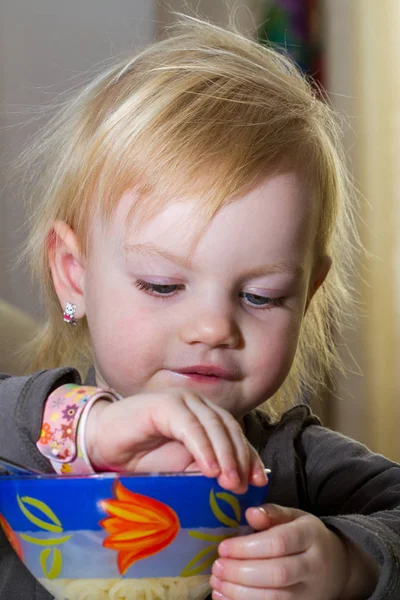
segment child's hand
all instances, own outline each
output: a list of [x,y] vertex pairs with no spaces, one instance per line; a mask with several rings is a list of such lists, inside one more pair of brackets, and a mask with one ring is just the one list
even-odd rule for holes
[[248,509],[246,516],[250,525],[260,532],[223,541],[219,548],[220,558],[214,563],[211,583],[213,590],[212,599],[217,600],[344,600],[365,599],[371,596],[378,580],[378,566],[373,560],[349,541],[340,537],[326,527],[317,517],[299,510],[273,505],[265,505],[265,507]]
[[97,471],[108,470],[138,472],[160,472],[194,470],[202,471],[206,476],[217,477],[220,485],[237,493],[245,492],[249,483],[259,486],[266,485],[266,478],[261,460],[255,450],[247,441],[239,424],[230,413],[202,397],[185,389],[171,389],[165,392],[139,394],[114,403],[98,401],[90,411],[87,424],[86,441],[88,456]]

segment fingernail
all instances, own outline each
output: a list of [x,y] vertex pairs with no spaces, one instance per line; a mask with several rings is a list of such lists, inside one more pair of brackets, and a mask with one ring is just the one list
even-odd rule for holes
[[210,579],[210,584],[213,589],[218,590],[219,590],[221,586],[221,582],[218,578],[213,575],[212,575]]
[[253,516],[254,515],[257,513],[265,518],[265,517],[269,518],[270,516],[270,515],[266,509],[262,506],[254,506],[256,507],[252,507],[248,510],[252,511]]
[[214,591],[213,590],[212,595],[213,600],[226,600],[224,595],[218,591]]
[[235,469],[230,469],[227,473],[228,478],[232,480],[239,480],[239,474],[237,470]]
[[218,552],[221,557],[228,557],[229,555],[229,551],[228,544],[224,542],[221,542],[218,548]]
[[263,468],[259,468],[254,474],[254,476],[259,483],[265,485],[268,483],[268,478]]
[[218,560],[216,560],[213,565],[212,571],[215,576],[219,577],[223,575],[223,564]]

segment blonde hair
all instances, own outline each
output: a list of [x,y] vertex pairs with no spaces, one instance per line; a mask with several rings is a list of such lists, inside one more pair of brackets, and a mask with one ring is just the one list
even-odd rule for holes
[[132,188],[140,189],[140,200],[131,212],[136,219],[147,218],[177,194],[199,192],[205,224],[219,208],[253,186],[261,178],[287,165],[302,172],[311,186],[313,201],[319,204],[319,221],[316,243],[316,256],[331,255],[333,265],[328,277],[315,296],[305,317],[293,366],[282,387],[268,404],[270,412],[281,411],[294,403],[304,394],[311,398],[319,393],[336,368],[342,368],[334,340],[352,301],[347,282],[357,238],[352,215],[352,190],[346,173],[340,140],[340,131],[333,112],[287,57],[239,34],[194,18],[185,17],[172,31],[169,37],[152,45],[134,57],[118,64],[96,78],[57,114],[44,133],[24,155],[33,174],[31,204],[34,210],[27,250],[34,272],[42,282],[49,320],[33,345],[33,368],[49,368],[67,364],[76,365],[91,360],[90,336],[85,318],[74,328],[65,326],[52,282],[47,253],[53,223],[57,218],[68,223],[77,235],[84,257],[90,254],[90,221],[97,210],[105,220],[110,218],[123,193]]

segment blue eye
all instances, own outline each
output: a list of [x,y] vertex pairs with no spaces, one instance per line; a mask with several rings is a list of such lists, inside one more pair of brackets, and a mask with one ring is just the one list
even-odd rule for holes
[[134,285],[140,290],[144,291],[150,295],[157,296],[170,296],[174,294],[178,290],[184,289],[184,286],[181,284],[156,284],[144,281],[145,280],[137,280]]
[[248,305],[257,308],[269,308],[277,306],[282,306],[284,298],[282,297],[277,298],[265,297],[260,295],[254,294],[247,292],[241,292],[240,297],[244,299]]

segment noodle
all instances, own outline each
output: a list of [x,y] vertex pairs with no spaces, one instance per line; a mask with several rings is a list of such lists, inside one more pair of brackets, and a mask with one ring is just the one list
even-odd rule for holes
[[166,600],[167,598],[164,586],[157,581],[150,582],[148,579],[138,579],[134,580],[122,580],[112,586],[109,596],[112,600],[152,600],[156,599],[162,600]]
[[59,579],[55,580],[39,579],[40,583],[58,600],[203,600],[210,592],[209,575],[198,575],[200,576],[170,578],[116,579]]

